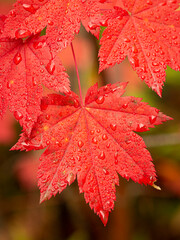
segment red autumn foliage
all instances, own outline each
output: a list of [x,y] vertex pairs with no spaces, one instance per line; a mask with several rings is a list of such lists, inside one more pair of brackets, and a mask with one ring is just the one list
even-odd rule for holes
[[80,192],[83,192],[86,200],[89,204],[100,217],[106,226],[109,212],[114,208],[115,192],[115,184],[119,185],[118,173],[127,179],[131,178],[135,182],[153,185],[156,180],[156,176],[151,157],[141,137],[134,133],[134,131],[141,132],[146,131],[150,128],[162,123],[170,118],[161,113],[156,109],[149,106],[138,98],[132,97],[122,97],[127,83],[118,83],[113,85],[107,85],[99,89],[97,88],[97,84],[91,87],[88,91],[85,100],[85,105],[81,105],[76,95],[72,96],[65,96],[53,94],[43,98],[41,106],[42,110],[42,114],[38,119],[33,128],[30,136],[23,134],[18,142],[12,149],[29,150],[47,148],[40,158],[41,162],[38,173],[39,181],[39,185],[41,192],[41,202],[60,192],[73,182],[77,176]]
[[179,7],[178,1],[161,1],[157,0],[151,1],[137,0],[139,1],[130,0],[132,1],[121,0],[119,5],[125,10],[122,10],[119,6],[115,6],[113,10],[107,15],[108,19],[108,26],[103,33],[100,43],[101,47],[99,54],[100,60],[100,71],[110,66],[113,66],[117,63],[121,63],[127,56],[133,68],[141,79],[145,81],[147,85],[157,92],[157,94],[161,96],[162,86],[164,85],[165,77],[165,70],[167,65],[176,70],[180,70],[180,56],[179,29],[180,11],[175,10]]
[[[84,193],[85,199],[106,225],[109,212],[114,208],[115,192],[115,185],[119,184],[118,174],[127,179],[131,178],[135,182],[153,185],[156,180],[156,176],[151,157],[142,139],[134,132],[143,132],[167,120],[171,119],[152,107],[142,102],[140,98],[130,97],[122,97],[126,83],[110,84],[98,89],[96,84],[87,91],[85,103],[74,93],[70,91],[68,77],[59,59],[59,51],[71,44],[75,34],[78,34],[81,24],[98,38],[100,27],[107,26],[102,35],[100,43],[101,47],[99,52],[100,62],[100,71],[124,60],[127,56],[133,68],[142,80],[160,95],[165,79],[165,70],[167,65],[176,70],[180,69],[179,48],[179,0],[135,0],[119,0],[115,1],[107,0],[66,0],[62,1],[54,0],[17,0],[13,8],[7,16],[0,16],[0,116],[4,115],[8,107],[23,127],[23,132],[20,139],[13,149],[30,150],[46,149],[40,158],[41,162],[38,173],[41,196],[41,201],[48,199],[64,189],[77,178],[80,191]],[[52,90],[65,93],[65,95],[54,94],[44,97],[43,85]],[[46,32],[45,36],[41,36]]]

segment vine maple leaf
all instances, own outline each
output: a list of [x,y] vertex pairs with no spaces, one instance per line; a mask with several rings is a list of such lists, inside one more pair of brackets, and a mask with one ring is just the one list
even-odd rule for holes
[[99,34],[99,28],[95,29],[97,27],[91,24],[91,18],[93,19],[94,15],[99,14],[100,10],[101,3],[96,0],[62,0],[64,1],[52,0],[43,1],[35,0],[19,0],[14,4],[14,9],[10,12],[6,21],[5,27],[5,31],[7,35],[11,37],[22,38],[28,36],[32,33],[36,34],[47,26],[46,33],[48,37],[48,43],[51,44],[53,50],[57,51],[58,49],[60,50],[67,46],[74,39],[74,34],[79,32],[80,28],[80,22],[84,25],[87,31],[91,31],[97,38]]
[[88,90],[85,101],[85,106],[81,106],[77,95],[69,96],[65,96],[53,94],[43,98],[41,106],[42,110],[42,114],[35,124],[29,137],[24,132],[20,139],[13,149],[29,150],[47,148],[40,158],[40,164],[38,174],[41,197],[40,201],[42,202],[66,188],[67,184],[71,184],[77,178],[79,186],[80,192],[84,192],[85,199],[98,215],[106,226],[109,212],[114,208],[115,192],[115,185],[119,183],[118,173],[127,179],[131,178],[135,182],[153,185],[156,180],[156,176],[155,171],[150,154],[147,150],[142,138],[132,131],[147,131],[149,128],[162,123],[170,118],[161,113],[155,108],[149,106],[145,103],[141,102],[142,99],[133,97],[122,97],[127,83],[116,83],[118,84],[108,85],[98,89],[97,84],[93,86]]
[[[157,94],[161,96],[162,89],[165,79],[165,70],[168,64],[173,70],[180,70],[180,43],[179,39],[180,27],[179,21],[180,13],[177,9],[179,6],[179,1],[165,1],[153,0],[147,1],[141,0],[133,1],[119,0],[119,6],[115,6],[113,11],[108,16],[108,26],[103,33],[103,35],[100,42],[101,46],[99,53],[100,61],[100,71],[101,71],[110,66],[112,66],[116,63],[121,63],[125,58],[127,56],[133,68],[141,79],[145,81],[147,85],[153,89]],[[121,8],[126,9],[126,14]]]
[[[16,40],[7,38],[0,37],[0,82],[1,86],[0,93],[1,99],[0,108],[0,115],[3,115],[8,104],[10,110],[23,126],[25,131],[30,132],[33,122],[36,121],[40,111],[40,103],[43,92],[43,88],[42,84],[52,90],[64,92],[69,90],[69,81],[68,76],[65,72],[65,69],[62,65],[58,56],[54,57],[49,46],[47,45],[45,36],[41,37],[37,35],[36,36],[29,38],[24,41],[20,39]],[[3,21],[0,17],[1,27]]]

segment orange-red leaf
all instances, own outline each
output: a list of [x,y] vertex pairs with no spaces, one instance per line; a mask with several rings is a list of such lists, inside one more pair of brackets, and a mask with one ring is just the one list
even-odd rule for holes
[[44,1],[34,0],[19,0],[14,4],[14,9],[10,12],[6,21],[5,28],[6,34],[11,37],[15,37],[20,38],[28,36],[32,33],[36,34],[38,32],[42,30],[47,26],[46,32],[48,37],[48,43],[52,45],[52,50],[57,51],[58,49],[60,50],[67,46],[73,40],[75,33],[79,32],[81,22],[85,27],[87,31],[91,31],[94,35],[98,37],[99,33],[99,28],[96,26],[92,26],[91,22],[94,16],[100,13],[100,9],[101,5],[98,0],[75,0],[65,0],[61,1],[57,0],[48,0]]
[[[40,111],[40,103],[43,92],[43,85],[58,92],[59,91],[64,92],[69,89],[69,80],[64,68],[61,63],[59,57],[52,54],[51,49],[46,42],[46,36],[41,37],[37,35],[24,41],[20,39],[16,40],[7,38],[0,37],[0,87],[0,115],[3,115],[8,104],[9,108],[14,115],[16,119],[20,121],[26,131],[30,132],[33,122],[36,121]],[[1,25],[4,20],[0,18]]]
[[[165,70],[168,65],[175,70],[180,70],[180,11],[178,11],[179,1],[163,0],[152,0],[148,1],[140,0],[134,1],[136,0],[119,0],[118,4],[110,14],[108,14],[108,26],[103,33],[101,40],[101,46],[99,54],[100,60],[100,71],[101,71],[110,66],[112,66],[116,63],[121,63],[127,56],[133,68],[141,79],[145,81],[147,85],[157,92],[157,94],[161,96],[162,86],[164,85],[165,77]],[[127,11],[122,13],[122,8]]]
[[29,137],[23,133],[19,141],[12,149],[30,150],[47,148],[40,158],[40,164],[38,173],[41,196],[41,202],[62,191],[68,184],[72,184],[77,177],[80,192],[83,192],[86,200],[89,204],[100,217],[106,226],[109,212],[114,208],[115,192],[115,185],[119,185],[119,179],[118,174],[127,179],[131,179],[136,182],[153,185],[156,180],[156,176],[155,171],[150,154],[147,150],[144,141],[133,131],[146,131],[150,128],[162,123],[170,118],[161,113],[155,108],[151,107],[145,103],[141,102],[141,99],[133,97],[122,97],[127,83],[118,83],[113,85],[108,85],[98,89],[97,84],[90,88],[87,93],[85,101],[85,107],[81,105],[76,95],[68,96],[53,94],[43,98],[41,106],[42,112]]

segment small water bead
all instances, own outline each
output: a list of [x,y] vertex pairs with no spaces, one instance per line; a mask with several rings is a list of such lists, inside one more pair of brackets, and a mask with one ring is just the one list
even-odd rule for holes
[[18,111],[14,111],[14,117],[18,120],[22,119],[23,118],[23,114]]
[[70,186],[73,182],[74,180],[74,174],[72,172],[68,175],[67,180]]
[[109,213],[108,211],[100,210],[99,213],[100,218],[104,225],[105,226],[107,224]]
[[102,137],[103,140],[107,140],[108,138],[109,137],[105,134],[103,134]]
[[84,142],[80,140],[79,142],[78,140],[78,147],[81,148],[84,144]]
[[48,64],[46,66],[47,71],[52,75],[54,73],[55,69],[55,65],[53,61],[51,59]]
[[157,118],[157,116],[153,115],[152,114],[149,118],[150,123],[153,124],[156,122]]
[[137,125],[136,131],[141,132],[147,131],[147,126],[142,123],[141,123]]
[[15,37],[18,39],[21,38],[25,38],[29,36],[30,34],[31,36],[31,32],[28,30],[19,29],[19,31],[18,29],[15,33]]
[[14,17],[16,16],[16,14],[15,10],[12,10],[10,13],[11,16]]
[[37,11],[36,10],[32,4],[22,4],[23,8],[27,11],[33,14]]
[[14,56],[13,61],[17,66],[22,60],[22,57],[20,53],[18,53]]
[[45,46],[46,43],[43,41],[38,41],[33,43],[33,47],[36,49],[39,49]]
[[97,144],[98,142],[96,137],[93,137],[92,139],[92,143]]
[[121,106],[125,109],[128,107],[128,104],[126,103]]
[[116,124],[110,124],[110,128],[114,131],[116,130],[117,126]]
[[105,158],[105,153],[102,151],[98,156],[99,159],[104,160]]
[[101,104],[103,103],[105,99],[104,96],[102,96],[98,97],[98,99],[96,101],[96,103]]
[[54,23],[53,21],[49,20],[48,21],[48,25],[52,26]]
[[107,174],[108,176],[109,172],[107,169],[103,168],[103,171],[106,176]]
[[109,200],[104,204],[104,208],[108,210],[109,210],[113,209],[114,205],[114,204],[113,200]]
[[92,136],[94,134],[94,130],[91,130],[90,133]]
[[75,98],[74,100],[74,107],[77,108],[79,107],[79,103]]

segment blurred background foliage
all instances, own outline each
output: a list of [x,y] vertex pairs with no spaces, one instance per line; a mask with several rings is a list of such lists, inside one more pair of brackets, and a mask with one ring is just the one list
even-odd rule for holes
[[[36,173],[38,166],[38,161],[41,151],[31,152],[8,151],[16,142],[20,133],[21,128],[8,111],[4,120],[0,121],[0,236],[0,240],[102,240],[157,240],[161,239],[166,240],[180,240],[180,120],[180,113],[179,109],[180,103],[179,91],[180,83],[180,74],[167,67],[167,79],[163,91],[163,96],[161,99],[139,79],[127,60],[122,63],[102,72],[99,76],[98,73],[98,41],[92,36],[86,33],[82,27],[79,35],[75,37],[73,42],[76,54],[82,85],[84,96],[87,89],[97,81],[99,86],[120,81],[129,81],[126,94],[141,97],[147,102],[175,119],[142,134],[142,135],[152,156],[157,171],[158,179],[157,183],[163,190],[158,191],[148,186],[143,186],[130,181],[128,182],[120,177],[120,185],[117,189],[117,198],[114,211],[110,214],[108,223],[105,228],[100,220],[93,212],[85,202],[83,195],[79,193],[77,182],[74,183],[60,194],[40,205],[39,202],[39,191],[37,185]],[[72,55],[70,48],[67,48],[58,54],[65,66],[70,77],[71,85],[73,90],[78,93],[77,83]],[[14,1],[6,0],[0,0],[0,13],[5,14],[10,10]]]

